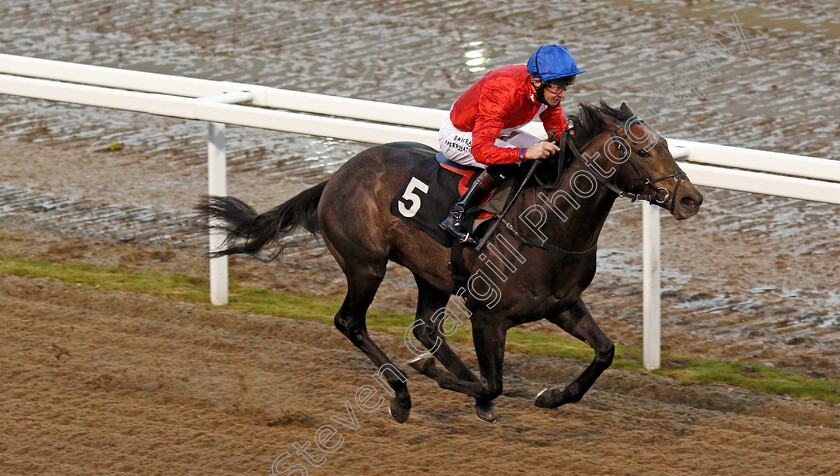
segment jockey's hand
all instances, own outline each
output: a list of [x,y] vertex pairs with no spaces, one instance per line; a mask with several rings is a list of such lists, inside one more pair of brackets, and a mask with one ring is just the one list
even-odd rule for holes
[[553,142],[542,141],[527,149],[525,153],[525,160],[534,160],[546,158],[552,154],[560,151],[560,148]]

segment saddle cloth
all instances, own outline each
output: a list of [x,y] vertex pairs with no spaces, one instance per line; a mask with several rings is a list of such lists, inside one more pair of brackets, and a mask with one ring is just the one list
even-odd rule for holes
[[[469,187],[481,169],[458,164],[448,160],[442,153],[438,153],[431,161],[431,154],[419,156],[406,184],[400,188],[390,204],[390,210],[393,215],[428,234],[443,246],[451,247],[454,237],[438,225],[446,218],[453,205]],[[467,211],[463,224],[477,240],[481,237],[475,234],[480,226],[500,212],[510,192],[510,187],[503,184],[497,191],[478,206]]]

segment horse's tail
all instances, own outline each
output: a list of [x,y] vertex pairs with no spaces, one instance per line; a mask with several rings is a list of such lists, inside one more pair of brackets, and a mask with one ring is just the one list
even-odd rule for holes
[[[300,242],[282,239],[301,227],[307,232],[306,236],[309,240],[319,233],[317,221],[317,211],[319,202],[328,181],[325,181],[300,193],[284,203],[259,215],[251,206],[234,197],[204,196],[196,207],[198,214],[197,219],[200,225],[206,228],[223,231],[226,235],[224,242],[226,249],[213,251],[208,255],[212,258],[242,253],[253,255],[272,245],[277,245],[268,261],[278,258],[288,246]],[[235,244],[243,238],[245,243]]]

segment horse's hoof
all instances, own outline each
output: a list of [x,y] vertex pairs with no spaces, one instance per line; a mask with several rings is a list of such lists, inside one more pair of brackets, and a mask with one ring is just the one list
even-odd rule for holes
[[581,399],[582,395],[573,396],[567,387],[561,393],[558,399],[557,407],[567,404],[572,403],[578,403]]
[[494,403],[491,402],[481,404],[477,403],[475,406],[475,413],[477,418],[482,421],[490,423],[495,423],[498,419],[498,414]]
[[535,401],[535,406],[542,408],[548,408],[546,409],[556,408],[556,405],[554,403],[554,399],[552,398],[553,392],[547,388],[546,388],[537,394]]
[[404,423],[408,419],[410,412],[410,405],[408,408],[404,408],[400,407],[396,400],[397,399],[392,398],[388,407],[389,413],[392,417],[397,423]]
[[428,376],[433,376],[433,370],[436,366],[434,357],[427,354],[424,354],[408,362],[408,365],[417,371],[421,374]]

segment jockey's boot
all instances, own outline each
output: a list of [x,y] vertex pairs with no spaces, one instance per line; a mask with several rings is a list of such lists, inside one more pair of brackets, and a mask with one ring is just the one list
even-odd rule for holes
[[471,237],[469,233],[462,228],[464,215],[467,210],[481,203],[499,184],[499,179],[485,170],[483,170],[465,193],[454,205],[449,215],[440,225],[441,228],[451,233],[462,243],[473,246],[477,245],[477,241]]

